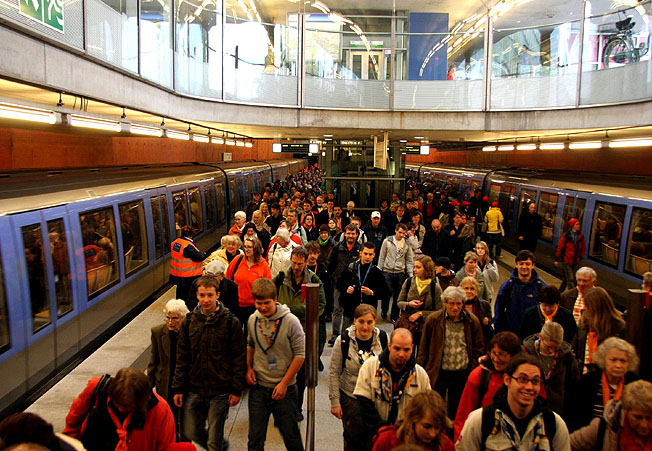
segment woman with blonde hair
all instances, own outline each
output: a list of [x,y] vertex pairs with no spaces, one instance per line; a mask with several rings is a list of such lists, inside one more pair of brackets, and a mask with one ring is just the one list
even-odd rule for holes
[[625,322],[615,307],[614,302],[610,295],[602,287],[594,287],[584,292],[584,299],[585,309],[582,315],[576,336],[573,342],[573,350],[577,357],[579,366],[583,374],[596,365],[593,355],[597,349],[599,344],[611,336],[621,337],[625,327]]
[[432,390],[416,394],[403,411],[397,424],[381,427],[375,437],[372,451],[389,451],[400,445],[416,445],[425,450],[444,451],[454,451],[454,444],[446,434],[452,426],[451,420],[446,415],[446,403],[438,393]]
[[487,291],[488,300],[491,304],[495,298],[494,293],[494,283],[498,282],[499,278],[499,274],[496,262],[490,257],[488,244],[484,241],[476,242],[475,251],[478,257],[478,270],[481,271],[485,279],[485,283]]
[[459,286],[466,292],[466,299],[464,303],[464,309],[468,312],[472,313],[479,319],[483,332],[483,343],[486,345],[494,335],[492,311],[490,303],[478,297],[478,293],[480,289],[480,285],[477,279],[470,276],[466,276],[461,281]]

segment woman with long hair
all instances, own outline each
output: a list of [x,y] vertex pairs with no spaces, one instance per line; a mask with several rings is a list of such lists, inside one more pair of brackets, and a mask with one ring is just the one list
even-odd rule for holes
[[397,424],[381,427],[375,437],[372,451],[389,451],[400,445],[416,445],[425,450],[442,451],[454,451],[454,444],[446,434],[452,426],[451,422],[446,413],[446,403],[438,393],[432,390],[428,390],[415,395],[403,411]]
[[485,299],[491,303],[492,303],[495,298],[494,293],[494,283],[498,282],[499,278],[499,274],[497,264],[491,257],[489,253],[489,248],[486,242],[482,241],[476,242],[475,252],[478,256],[478,268],[482,273],[485,279],[488,299]]
[[588,290],[584,293],[585,309],[580,320],[578,331],[573,343],[573,350],[578,360],[580,370],[585,373],[595,365],[593,355],[601,342],[612,336],[621,337],[624,331],[625,323],[620,314],[616,309],[614,302],[610,295],[602,287],[595,287]]
[[301,225],[304,229],[306,233],[306,238],[307,238],[306,242],[312,241],[316,241],[319,235],[319,229],[316,227],[314,215],[311,213],[309,213],[304,215],[303,221]]
[[259,209],[262,215],[262,221],[264,222],[270,214],[268,204],[264,202],[262,202],[259,207]]

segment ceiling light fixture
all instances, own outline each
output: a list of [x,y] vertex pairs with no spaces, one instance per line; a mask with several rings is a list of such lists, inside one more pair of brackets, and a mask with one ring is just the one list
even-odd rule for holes
[[523,144],[519,144],[516,146],[516,150],[535,150],[537,149],[537,145],[534,143],[527,143]]
[[245,147],[245,142],[241,140],[237,140],[236,142],[236,146],[239,147]]
[[602,147],[602,143],[599,141],[584,141],[580,142],[570,142],[567,147],[571,150],[595,149],[599,149]]
[[247,148],[251,148],[253,147],[253,143],[249,141],[245,142],[245,147]]
[[613,140],[609,142],[609,148],[615,148],[638,147],[647,147],[652,146],[652,138],[640,138],[636,139],[627,139]]
[[515,146],[510,144],[508,145],[501,145],[497,147],[497,150],[500,151],[513,151],[515,147],[513,147]]
[[55,124],[56,120],[56,114],[52,111],[12,104],[0,103],[0,117],[8,119],[24,120],[26,121],[46,123],[51,124]]
[[214,144],[224,144],[224,138],[218,137],[213,137],[212,139],[211,137],[211,142]]
[[169,138],[183,140],[187,140],[191,139],[189,134],[185,132],[181,132],[173,130],[166,130],[166,136]]
[[225,142],[226,145],[231,146],[235,146],[236,144],[235,140],[231,139],[226,139]]
[[496,151],[496,146],[490,145],[492,146],[484,146],[482,149],[483,152]]
[[192,136],[193,141],[197,142],[208,143],[210,142],[210,140],[209,136],[197,134],[193,134],[193,138]]
[[163,130],[157,127],[153,126],[148,126],[136,124],[131,123],[129,127],[130,133],[134,134],[150,136],[161,137],[163,134]]
[[82,115],[78,115],[72,114],[70,117],[70,125],[75,127],[86,128],[109,131],[120,132],[121,130],[121,126],[120,122],[116,121],[97,118]]
[[539,145],[539,149],[542,150],[564,150],[565,148],[565,144],[563,143],[543,143]]

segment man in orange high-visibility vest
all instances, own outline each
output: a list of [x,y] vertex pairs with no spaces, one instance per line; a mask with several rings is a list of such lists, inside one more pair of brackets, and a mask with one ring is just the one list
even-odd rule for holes
[[202,276],[202,272],[203,262],[206,258],[206,254],[200,251],[193,242],[192,238],[195,232],[192,226],[184,226],[181,230],[181,236],[171,243],[170,282],[176,285],[176,298],[184,300],[188,306],[193,304],[187,298],[189,290],[194,280]]

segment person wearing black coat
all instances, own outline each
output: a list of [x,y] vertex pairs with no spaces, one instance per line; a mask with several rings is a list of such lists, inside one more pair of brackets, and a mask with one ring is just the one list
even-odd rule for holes
[[536,204],[532,201],[528,207],[528,211],[524,211],[519,217],[517,229],[517,234],[519,241],[519,250],[523,250],[526,249],[534,253],[535,253],[539,237],[541,236],[543,228],[542,218],[536,211]]
[[443,230],[441,223],[438,219],[434,219],[431,224],[431,229],[427,231],[424,237],[422,248],[423,254],[428,255],[436,262],[438,258],[443,257],[451,258],[451,239],[450,234]]
[[539,304],[526,310],[519,329],[517,333],[520,339],[523,340],[531,335],[539,333],[542,327],[546,321],[546,317],[550,317],[552,321],[560,324],[564,331],[564,342],[572,343],[577,331],[577,325],[571,311],[560,305],[560,294],[558,288],[551,286],[545,286],[540,289],[537,299]]

